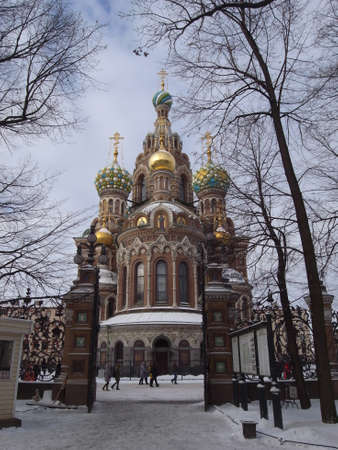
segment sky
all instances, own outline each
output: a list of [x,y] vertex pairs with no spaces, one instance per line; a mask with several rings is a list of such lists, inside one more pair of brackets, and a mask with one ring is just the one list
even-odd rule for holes
[[[77,106],[82,115],[86,116],[86,120],[79,129],[68,134],[62,142],[54,142],[47,138],[36,140],[29,144],[18,144],[10,151],[4,147],[0,148],[0,157],[12,164],[30,155],[33,161],[37,162],[42,172],[50,173],[61,172],[52,195],[57,201],[64,200],[64,209],[72,211],[93,206],[93,212],[95,216],[98,205],[98,197],[94,184],[94,180],[98,171],[112,161],[111,143],[109,139],[117,130],[123,137],[119,159],[120,164],[132,174],[136,157],[142,150],[142,143],[145,136],[149,131],[153,131],[156,114],[152,104],[152,95],[160,89],[160,78],[157,73],[162,69],[166,51],[157,50],[146,58],[133,55],[132,51],[137,47],[138,42],[132,21],[120,18],[117,13],[125,7],[123,1],[103,0],[74,0],[72,4],[74,8],[79,9],[87,22],[97,22],[107,24],[102,33],[102,42],[107,48],[98,55],[98,65],[93,75],[97,81],[96,86],[88,90],[85,96],[77,101]],[[169,75],[167,81],[169,91],[176,96],[178,81],[173,80]],[[180,124],[174,123],[172,129],[180,133]],[[189,153],[188,146],[185,140],[184,150]],[[196,139],[201,144],[200,135]],[[192,145],[197,142],[191,139]]]
[[[28,144],[19,144],[10,151],[4,147],[0,147],[0,158],[13,166],[30,155],[32,160],[36,161],[43,173],[60,173],[52,193],[52,199],[58,202],[63,201],[62,210],[69,212],[90,208],[90,219],[78,230],[73,233],[79,235],[88,227],[91,219],[97,215],[98,205],[98,196],[94,184],[97,172],[112,161],[112,152],[109,138],[117,131],[123,136],[119,158],[119,163],[132,174],[137,155],[142,151],[142,143],[145,136],[149,131],[153,131],[156,114],[152,104],[153,94],[160,89],[160,79],[157,73],[165,66],[166,48],[157,47],[147,58],[133,55],[133,51],[139,44],[139,38],[135,30],[135,23],[130,19],[126,20],[119,17],[119,12],[125,10],[131,4],[122,0],[72,0],[72,8],[80,11],[86,21],[90,23],[98,22],[106,25],[102,32],[102,42],[106,47],[104,51],[98,55],[98,62],[94,76],[97,81],[96,85],[88,90],[84,96],[77,101],[77,107],[82,116],[86,116],[86,122],[78,129],[68,134],[62,142],[55,142],[48,138],[38,139]],[[183,123],[172,119],[172,129],[180,134],[183,141],[183,151],[190,156],[193,171],[200,167],[201,161],[192,156],[192,152],[202,152],[201,137],[207,130],[203,130],[199,136],[195,134],[188,136],[183,134]],[[180,80],[171,77],[170,72],[167,81],[167,88],[174,98],[173,109],[175,109],[175,97],[184,92],[185,86]],[[69,236],[69,247],[72,248],[71,236]]]

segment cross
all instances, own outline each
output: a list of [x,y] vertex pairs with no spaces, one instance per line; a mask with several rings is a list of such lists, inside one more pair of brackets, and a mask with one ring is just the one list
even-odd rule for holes
[[161,82],[161,90],[164,90],[165,86],[165,79],[168,74],[165,70],[166,69],[161,69],[161,71],[157,74],[160,76]]
[[115,132],[113,136],[109,137],[110,140],[115,142],[113,144],[114,150],[114,154],[113,152],[114,158],[114,163],[117,163],[118,149],[119,144],[122,139],[125,139],[118,133],[120,132]]
[[213,138],[208,130],[205,135],[202,137],[202,141],[205,140],[206,140],[207,147],[207,151],[208,161],[209,163],[211,160],[211,146],[213,139]]

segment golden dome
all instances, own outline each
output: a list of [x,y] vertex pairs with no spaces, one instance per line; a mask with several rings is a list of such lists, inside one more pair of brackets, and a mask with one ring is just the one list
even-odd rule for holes
[[108,228],[102,227],[96,234],[97,241],[95,242],[98,244],[103,244],[107,246],[111,246],[113,243],[113,237],[112,233],[107,229]]
[[172,172],[175,170],[176,162],[175,164],[175,159],[168,151],[161,149],[156,152],[150,157],[149,162],[148,164],[150,169],[154,171],[157,170],[168,170]]

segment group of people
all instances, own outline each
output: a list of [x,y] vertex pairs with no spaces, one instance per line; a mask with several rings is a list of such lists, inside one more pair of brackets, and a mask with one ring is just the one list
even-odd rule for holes
[[[154,385],[159,388],[159,384],[157,378],[159,374],[158,369],[155,363],[151,363],[147,368],[145,361],[140,364],[139,377],[139,385],[145,384],[154,387]],[[102,390],[109,391],[109,384],[112,377],[116,380],[111,386],[112,391],[115,387],[117,391],[121,389],[119,388],[120,378],[120,366],[118,363],[113,367],[107,365],[105,369],[104,374],[105,383],[102,388]],[[173,377],[171,380],[171,384],[177,384],[177,376],[178,368],[176,364],[174,364],[173,369]],[[148,376],[149,378],[149,384],[148,381]]]
[[102,390],[109,390],[109,384],[112,377],[116,380],[115,381],[111,386],[112,391],[115,387],[116,390],[120,390],[119,386],[120,380],[120,366],[118,363],[113,367],[107,365],[105,369],[104,374],[105,384],[103,385]]
[[148,376],[149,378],[149,387],[153,387],[155,382],[156,387],[160,387],[159,386],[157,378],[158,374],[158,370],[155,364],[150,364],[148,368],[146,367],[146,363],[143,361],[140,366],[140,372],[139,385],[144,384],[144,383],[148,385]]

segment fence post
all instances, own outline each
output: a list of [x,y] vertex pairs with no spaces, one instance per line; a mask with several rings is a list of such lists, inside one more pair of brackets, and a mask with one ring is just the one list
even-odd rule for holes
[[268,412],[266,396],[265,389],[265,385],[264,381],[262,377],[260,377],[260,380],[257,385],[257,389],[260,407],[260,417],[263,418],[268,419]]
[[274,426],[283,429],[283,422],[281,406],[280,397],[280,390],[277,385],[276,381],[272,381],[272,386],[270,390],[270,391],[272,395],[273,411],[274,417]]
[[233,386],[233,402],[236,407],[239,407],[239,388],[237,376],[234,372],[232,380]]
[[242,375],[241,378],[238,383],[239,385],[239,389],[240,401],[242,409],[246,411],[248,410],[248,394],[247,383],[246,383],[244,375]]

